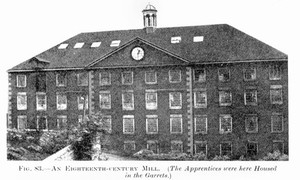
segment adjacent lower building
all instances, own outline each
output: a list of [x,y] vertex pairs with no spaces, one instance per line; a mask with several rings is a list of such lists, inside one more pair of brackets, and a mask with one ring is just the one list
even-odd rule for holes
[[105,148],[120,150],[131,153],[147,148],[157,153],[182,152],[194,154],[202,152],[208,156],[223,155],[238,157],[242,155],[258,157],[277,150],[288,155],[288,70],[287,55],[264,43],[226,24],[182,27],[156,28],[156,9],[150,4],[143,11],[144,29],[81,33],[55,46],[8,70],[9,88],[8,128],[31,131],[42,130],[60,130],[82,122],[86,116],[101,112],[108,125],[109,139],[105,144]]

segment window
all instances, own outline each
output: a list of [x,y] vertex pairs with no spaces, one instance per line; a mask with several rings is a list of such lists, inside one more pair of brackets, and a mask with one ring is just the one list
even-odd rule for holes
[[84,110],[88,109],[88,95],[78,95],[77,99],[78,97],[78,110]]
[[169,95],[169,108],[172,109],[181,109],[182,107],[182,97],[180,92],[170,92]]
[[134,134],[135,129],[134,126],[134,116],[132,115],[124,115],[123,118],[123,133],[126,134]]
[[111,133],[112,129],[111,124],[111,116],[109,115],[105,115],[107,116],[103,116],[102,119],[103,129],[104,129],[109,133]]
[[100,72],[99,75],[99,81],[101,86],[108,85],[112,84],[111,83],[111,74],[108,72]]
[[269,79],[272,80],[280,80],[281,78],[281,66],[278,64],[272,64],[274,65],[270,65],[269,70]]
[[79,42],[81,43],[76,43],[74,46],[74,48],[82,48],[84,44],[84,42]]
[[159,154],[159,149],[158,142],[157,141],[153,141],[149,140],[148,142],[147,140],[147,149],[152,151],[157,154],[158,152]]
[[17,95],[17,110],[26,110],[27,108],[27,97],[26,92],[18,92]]
[[182,141],[177,141],[173,140],[172,142],[171,140],[171,152],[174,153],[179,153],[183,152],[183,145]]
[[77,85],[80,86],[88,86],[88,73],[84,72],[85,73],[78,73],[77,76]]
[[82,115],[78,115],[78,122],[81,123],[83,122],[83,116]]
[[230,80],[230,70],[227,68],[222,68],[218,69],[218,78],[220,82],[226,82]]
[[47,130],[48,129],[48,125],[47,118],[46,116],[37,116],[37,129],[40,130]]
[[124,151],[128,152],[136,150],[135,149],[135,142],[133,141],[124,141]]
[[59,115],[61,116],[57,116],[57,124],[56,125],[57,129],[66,129],[67,127],[67,116],[63,115]]
[[207,116],[205,115],[195,115],[195,133],[198,134],[200,133],[205,134],[207,133]]
[[130,85],[133,84],[133,72],[131,71],[126,71],[128,72],[123,72],[122,75],[122,84],[126,85]]
[[202,42],[204,39],[204,37],[202,36],[194,36],[193,38],[193,42]]
[[273,113],[271,116],[271,132],[282,132],[283,130],[283,117],[282,115],[277,113]]
[[169,82],[172,83],[177,83],[181,82],[181,70],[169,70]]
[[232,154],[232,147],[231,142],[224,142],[220,144],[220,155],[222,156],[226,156],[224,155],[229,156]]
[[67,108],[67,95],[64,93],[58,93],[56,94],[57,100],[57,110],[66,110]]
[[64,73],[59,73],[57,74],[56,75],[56,86],[61,87],[66,86],[66,74]]
[[198,68],[200,69],[195,69],[194,72],[194,81],[197,82],[205,82],[206,80],[206,72],[204,68]]
[[284,153],[284,142],[280,140],[274,140],[273,143],[273,152],[279,151],[280,153]]
[[219,93],[219,105],[222,106],[231,106],[232,102],[232,95],[230,90],[220,90]]
[[26,87],[26,75],[17,75],[17,87]]
[[110,91],[100,91],[99,93],[100,109],[111,109],[111,96]]
[[39,92],[46,92],[46,74],[41,73],[40,75],[39,73],[36,77],[36,91]]
[[118,47],[121,41],[122,40],[114,40],[112,41],[110,46],[113,47]]
[[68,45],[69,44],[63,43],[65,44],[60,44],[58,48],[59,49],[66,49]]
[[206,108],[207,106],[207,95],[206,90],[204,90],[200,91],[194,92],[194,107],[197,108]]
[[270,90],[270,96],[271,104],[283,104],[282,91],[282,86],[280,85],[271,85]]
[[256,156],[258,152],[258,146],[257,142],[253,142],[249,141],[247,144],[247,156],[251,156],[249,157],[253,156]]
[[220,123],[220,134],[231,133],[232,131],[232,119],[231,115],[220,115],[219,119]]
[[154,90],[146,90],[145,98],[146,104],[146,109],[149,110],[153,110],[157,109],[157,92]]
[[157,82],[157,75],[155,71],[146,71],[145,74],[145,83],[148,84],[156,84]]
[[246,115],[245,118],[245,122],[246,132],[251,133],[257,133],[258,131],[258,119],[257,115]]
[[244,80],[247,81],[251,81],[256,80],[256,68],[252,67],[248,67],[250,68],[245,68],[244,71]]
[[182,115],[174,114],[172,115],[171,113],[170,118],[170,131],[172,134],[175,133],[182,133]]
[[195,141],[194,148],[195,146],[195,153],[197,154],[204,153],[202,154],[207,155],[207,142],[205,141]]
[[245,105],[257,105],[257,90],[253,89],[246,89],[244,93],[244,101]]
[[157,115],[147,115],[146,118],[146,130],[147,134],[157,134],[158,132],[158,120]]
[[18,129],[19,130],[23,130],[27,129],[27,116],[25,115],[20,115],[17,117]]
[[36,106],[37,110],[41,110],[45,111],[47,108],[47,100],[46,93],[37,93],[36,96]]
[[91,47],[96,48],[94,47],[99,47],[101,44],[101,42],[93,42],[91,46]]
[[123,92],[122,95],[122,106],[123,110],[134,110],[134,95],[132,91],[125,91],[127,92]]
[[179,36],[175,37],[171,37],[171,42],[172,44],[176,43],[180,43],[181,41],[181,37]]

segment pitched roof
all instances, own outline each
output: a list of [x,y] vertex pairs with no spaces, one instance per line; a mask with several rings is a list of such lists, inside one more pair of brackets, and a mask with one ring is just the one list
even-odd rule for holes
[[[144,29],[112,31],[81,33],[43,52],[35,57],[49,63],[44,69],[82,68],[87,67],[99,59],[104,58],[108,55],[116,51],[137,38],[165,51],[166,52],[191,63],[202,63],[231,62],[263,60],[287,59],[287,55],[272,47],[226,24],[221,24],[217,25],[193,26],[182,27],[157,28],[154,33],[147,33]],[[10,71],[27,70],[33,69],[30,64],[30,60],[28,60],[8,70]],[[181,37],[180,42],[175,44],[170,42],[172,37]],[[204,41],[198,42],[193,42],[194,36],[202,36]],[[120,40],[119,46],[111,47],[111,42],[115,40]],[[101,42],[100,47],[91,47],[93,42]],[[78,48],[74,48],[75,43],[84,43],[82,47]],[[68,44],[67,48],[57,48],[62,44]]]

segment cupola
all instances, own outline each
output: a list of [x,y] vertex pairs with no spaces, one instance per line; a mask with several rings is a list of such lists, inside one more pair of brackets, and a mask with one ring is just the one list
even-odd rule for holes
[[143,12],[143,16],[144,28],[146,31],[146,33],[153,33],[155,30],[157,26],[157,14],[156,16],[157,11],[155,7],[149,3],[146,7],[142,12]]

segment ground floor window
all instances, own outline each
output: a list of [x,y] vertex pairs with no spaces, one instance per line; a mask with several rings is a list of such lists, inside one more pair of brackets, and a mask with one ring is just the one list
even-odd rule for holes
[[147,149],[152,151],[157,154],[158,152],[159,154],[159,146],[157,141],[149,141],[151,140],[147,141]]
[[18,125],[18,130],[23,130],[27,129],[27,116],[25,115],[21,115],[17,117]]
[[279,140],[275,140],[274,142],[273,140],[273,152],[279,151],[280,153],[284,153],[284,142]]
[[135,142],[133,141],[124,141],[124,151],[128,152],[133,151],[134,151],[136,147],[135,146]]
[[258,146],[257,142],[248,142],[247,145],[247,156],[256,156],[258,152]]
[[61,116],[57,116],[57,125],[56,123],[57,129],[66,129],[67,127],[67,116],[63,115],[59,115]]
[[220,155],[225,156],[231,156],[232,152],[232,146],[231,142],[222,142],[220,145]]
[[183,145],[182,141],[171,141],[171,152],[176,153],[181,152],[179,153],[183,152]]
[[46,116],[37,116],[37,129],[40,130],[47,130],[48,129],[48,125],[47,118]]
[[195,141],[195,143],[194,148],[196,149],[194,149],[196,154],[200,154],[201,153],[205,155],[207,155],[207,142],[205,141]]

